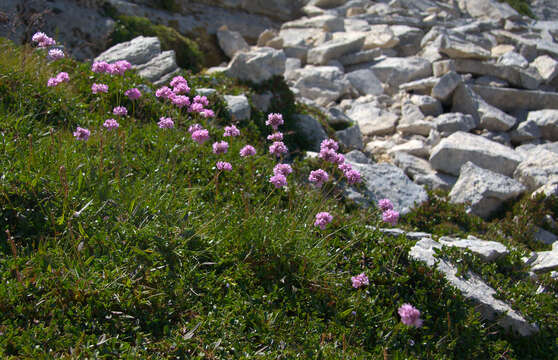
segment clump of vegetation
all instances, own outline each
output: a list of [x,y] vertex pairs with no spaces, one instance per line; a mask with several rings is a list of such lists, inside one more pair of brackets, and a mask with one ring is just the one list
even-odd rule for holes
[[[254,119],[237,124],[242,136],[230,138],[227,153],[214,154],[210,141],[198,145],[187,130],[195,124],[206,128],[214,141],[223,140],[223,125],[231,125],[219,99],[220,94],[245,92],[250,87],[220,76],[186,75],[192,99],[198,86],[212,86],[220,92],[208,100],[215,117],[204,118],[154,96],[154,87],[127,70],[123,76],[91,71],[91,66],[68,59],[47,60],[45,52],[0,39],[0,164],[4,170],[0,180],[0,344],[1,358],[69,357],[104,358],[316,358],[339,359],[399,358],[412,359],[482,358],[532,359],[557,357],[557,300],[547,293],[535,295],[532,284],[518,283],[510,293],[521,308],[521,299],[529,297],[523,314],[539,324],[542,332],[533,338],[519,338],[481,319],[473,304],[469,303],[435,271],[407,257],[413,243],[403,237],[385,237],[376,229],[383,225],[376,210],[356,209],[336,200],[336,188],[331,182],[318,189],[307,183],[311,162],[297,158],[286,186],[278,190],[268,181],[278,160],[270,155],[259,123],[267,117],[255,111]],[[290,96],[272,106],[284,114],[287,125],[296,105]],[[116,105],[126,107],[129,115],[118,117],[119,128],[103,127]],[[256,156],[240,157],[239,150],[247,143],[254,145]],[[69,80],[47,87],[48,80],[65,71]],[[142,96],[132,101],[124,92],[133,88],[141,89]],[[92,94],[92,83],[107,84],[107,92]],[[217,160],[230,163],[232,171],[218,171]],[[477,227],[475,220],[461,220],[464,230]],[[316,226],[316,214],[327,211],[332,218],[322,217]],[[497,271],[516,265],[514,257]],[[422,325],[412,314],[418,308]],[[77,127],[87,128],[91,133],[79,133]],[[553,279],[543,279],[551,289]]]
[[146,36],[155,36],[159,38],[162,50],[175,50],[177,63],[181,68],[188,69],[194,72],[200,71],[204,64],[204,60],[203,55],[196,42],[182,35],[176,29],[162,25],[154,25],[148,18],[120,15],[116,19],[116,25],[114,30],[110,36],[110,46],[129,40],[141,35]]
[[500,0],[498,1],[507,3],[519,13],[526,16],[533,18],[535,18],[535,16],[532,11],[528,0]]

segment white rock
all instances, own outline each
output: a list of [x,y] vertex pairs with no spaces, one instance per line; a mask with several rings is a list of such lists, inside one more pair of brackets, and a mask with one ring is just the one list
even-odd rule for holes
[[391,154],[394,164],[396,165],[404,171],[406,175],[410,177],[411,179],[415,179],[417,176],[434,174],[435,170],[431,167],[430,163],[422,158],[412,155],[406,152],[401,152],[392,152]]
[[534,120],[530,120],[528,121],[524,121],[519,124],[517,128],[510,133],[512,143],[524,143],[532,141],[541,138],[541,132],[538,126]]
[[428,158],[430,149],[422,140],[415,139],[396,146],[388,150],[388,154],[393,154],[399,152],[403,152],[422,158]]
[[424,115],[429,116],[436,116],[440,115],[443,111],[440,101],[433,97],[426,95],[411,95],[411,101],[420,108],[420,110]]
[[347,79],[356,90],[362,95],[378,95],[383,94],[384,90],[382,84],[375,75],[374,72],[368,69],[364,69],[360,70],[356,70],[349,73],[346,76]]
[[388,25],[372,25],[365,35],[365,40],[363,49],[366,50],[377,48],[391,48],[395,46],[399,43],[399,39],[395,35]]
[[310,17],[312,18],[303,17],[299,19],[292,21],[284,23],[281,27],[281,29],[287,29],[310,28],[317,28],[322,29],[329,32],[344,31],[344,23],[343,18],[331,15],[319,15],[321,16]]
[[492,57],[497,58],[509,52],[514,51],[515,51],[515,46],[511,45],[503,44],[501,44],[496,46],[492,47],[491,52]]
[[510,177],[519,164],[523,159],[523,157],[510,148],[479,136],[459,131],[444,139],[431,151],[430,162],[435,169],[449,174],[458,175],[462,165],[469,161],[481,167]]
[[470,235],[465,239],[455,238],[444,236],[438,240],[440,244],[451,247],[455,247],[467,249],[480,256],[483,261],[488,262],[492,262],[498,258],[509,254],[508,248],[499,242],[483,240]]
[[533,61],[532,66],[534,66],[545,82],[548,83],[555,79],[558,74],[558,61],[554,60],[554,59],[547,55],[543,55],[538,57]]
[[294,71],[293,76],[297,79],[293,86],[300,91],[300,95],[313,100],[320,105],[325,105],[338,99],[349,91],[350,83],[345,79],[343,74],[337,67],[331,66],[313,66],[309,65],[305,67]]
[[227,105],[227,109],[233,120],[240,121],[249,120],[251,115],[250,105],[246,96],[244,95],[224,95],[224,99]]
[[346,114],[359,125],[361,131],[364,136],[372,136],[377,135],[379,136],[393,134],[399,117],[393,113],[378,107],[372,103],[366,103],[362,104],[355,104]]
[[419,79],[426,78],[432,75],[432,68],[431,63],[427,60],[416,57],[404,58],[390,57],[392,58],[387,58],[372,66],[372,70],[382,83],[386,83],[394,87],[397,87],[401,84]]
[[285,68],[286,57],[283,51],[267,47],[256,48],[246,52],[238,52],[231,61],[225,72],[228,76],[242,80],[246,80],[256,83],[260,83],[271,78],[276,75],[283,75]]
[[501,3],[495,0],[458,0],[457,2],[462,10],[468,12],[473,17],[482,18],[499,21],[501,20],[517,18],[519,15],[511,6],[505,3]]
[[461,168],[460,175],[456,183],[449,194],[450,202],[457,203],[467,204],[471,212],[483,218],[487,218],[500,208],[505,201],[515,198],[527,190],[521,183],[511,178],[477,166],[470,162],[466,162]]
[[454,133],[459,131],[468,132],[478,126],[478,121],[475,120],[471,115],[459,113],[447,113],[439,116],[433,120],[434,125],[441,136],[446,137]]
[[527,152],[524,160],[516,168],[513,176],[517,180],[526,185],[529,191],[533,191],[548,183],[553,183],[558,181],[558,154],[536,146],[535,148]]
[[309,50],[307,56],[307,62],[311,64],[324,65],[332,60],[337,59],[346,54],[361,50],[364,43],[364,36],[347,33],[342,33],[344,36],[338,36],[331,40]]
[[554,250],[550,251],[537,252],[537,256],[536,260],[532,263],[531,268],[532,271],[539,273],[543,272],[547,272],[558,269],[558,251]]
[[150,81],[154,82],[160,79],[165,75],[170,73],[178,69],[176,62],[175,54],[174,50],[169,50],[161,53],[144,64],[136,66],[137,71],[138,75]]
[[527,119],[527,121],[531,121],[535,123],[539,128],[541,132],[541,135],[544,139],[552,141],[558,141],[558,110],[546,109],[547,110],[533,111],[529,112]]
[[364,146],[361,132],[358,124],[347,128],[343,130],[337,131],[335,133],[336,137],[343,146],[348,149],[353,150],[353,149],[357,150],[361,150]]
[[95,58],[95,61],[104,61],[111,63],[121,60],[129,61],[133,65],[140,65],[146,63],[161,53],[161,45],[159,39],[156,37],[147,37],[139,36],[129,41],[117,44],[105,51]]
[[440,35],[441,37],[439,52],[444,54],[452,58],[482,59],[481,60],[490,58],[490,52],[482,47],[453,36]]
[[507,66],[515,66],[521,68],[526,68],[529,64],[529,62],[521,55],[513,51],[511,51],[504,54],[498,58],[498,63]]
[[217,36],[218,42],[220,47],[227,56],[231,58],[239,51],[246,51],[251,49],[240,33],[235,31],[230,31],[226,26],[221,28],[217,32]]

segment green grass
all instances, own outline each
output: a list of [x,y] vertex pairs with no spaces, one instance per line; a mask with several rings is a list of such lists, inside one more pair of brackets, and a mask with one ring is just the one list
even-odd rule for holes
[[528,0],[498,0],[498,1],[507,3],[519,13],[526,16],[533,18],[535,18],[535,16],[531,10],[530,5]]
[[[229,123],[220,95],[273,89],[285,97],[274,100],[272,111],[284,113],[288,129],[292,124],[292,114],[300,111],[279,77],[258,88],[221,77],[187,74],[190,87],[213,86],[220,94],[210,99],[218,118],[206,122],[146,94],[134,104],[122,99],[121,92],[144,82],[131,72],[122,78],[93,74],[87,65],[68,60],[47,63],[42,52],[0,41],[0,164],[4,170],[0,179],[0,357],[5,358],[181,358],[204,359],[230,358],[403,359],[537,359],[557,357],[557,299],[549,294],[536,294],[534,282],[508,283],[502,289],[516,298],[513,305],[541,327],[541,334],[524,340],[480,319],[474,307],[434,271],[407,256],[412,243],[403,238],[384,237],[367,226],[380,226],[378,213],[335,200],[340,191],[331,185],[318,192],[304,182],[309,170],[323,164],[296,159],[286,192],[275,190],[267,180],[276,161],[266,154],[264,114],[253,108],[253,120],[239,124],[243,136],[234,139],[227,155],[213,155],[210,143],[221,138],[222,126]],[[406,327],[400,321],[396,308],[408,302],[420,309],[425,326],[419,329]],[[112,107],[120,103],[133,111],[114,132],[99,129]],[[513,275],[517,267],[517,253],[491,269],[479,269],[493,283],[501,275]],[[186,128],[198,121],[211,131],[212,141],[200,146],[191,141]],[[323,232],[312,225],[318,211],[330,211],[335,219]],[[45,87],[49,77],[60,71],[68,71],[71,81],[54,88]],[[350,277],[363,271],[370,278],[370,286],[358,290],[351,288]],[[255,145],[259,154],[252,159],[240,159],[237,152],[246,142]],[[71,136],[77,126],[90,128],[93,136],[85,143]],[[107,82],[110,93],[99,97],[89,91],[92,82]],[[216,176],[215,161],[224,159],[232,163],[234,171]],[[176,129],[160,130],[155,123],[161,115],[174,118]],[[302,143],[293,132],[286,133],[293,150]],[[544,283],[551,289],[556,282],[545,276]],[[478,226],[476,222],[464,220],[462,224]]]

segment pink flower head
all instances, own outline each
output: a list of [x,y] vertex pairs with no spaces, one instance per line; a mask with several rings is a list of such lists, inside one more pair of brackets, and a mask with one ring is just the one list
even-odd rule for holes
[[232,126],[226,126],[225,128],[224,135],[222,136],[229,137],[235,137],[240,135],[240,131],[239,130],[235,125],[230,125]]
[[64,82],[69,82],[69,76],[67,72],[59,72],[61,73],[57,74],[56,78],[59,83]]
[[269,182],[273,184],[276,188],[280,188],[287,185],[287,181],[286,177],[282,174],[275,174],[275,175],[270,177]]
[[141,97],[141,93],[139,89],[135,88],[131,88],[131,89],[126,90],[125,95],[126,96],[131,100],[136,100],[140,98]]
[[204,109],[198,113],[205,118],[212,117],[216,116],[215,115],[214,111],[210,109]]
[[182,95],[174,95],[170,97],[170,98],[173,104],[174,104],[180,108],[190,106],[190,101],[189,97]]
[[125,71],[131,69],[131,65],[128,61],[124,60],[121,60],[117,61],[111,66],[107,68],[110,74],[115,75],[124,75]]
[[65,57],[65,55],[63,51],[59,49],[50,49],[48,52],[48,58],[54,61],[57,60],[61,59]]
[[122,106],[118,106],[113,109],[113,114],[119,116],[126,116],[127,114],[128,113],[126,108]]
[[59,83],[57,79],[55,78],[49,78],[49,80],[47,82],[47,86],[50,87],[54,87],[58,85]]
[[339,149],[339,145],[338,144],[335,140],[331,139],[326,139],[322,141],[320,145],[320,149],[330,149],[336,151]]
[[179,83],[173,86],[173,92],[176,94],[184,94],[189,93],[191,89],[190,88],[186,82],[182,82],[184,83]]
[[245,145],[239,152],[241,157],[245,157],[252,156],[256,154],[256,150],[253,146],[249,145]]
[[396,225],[399,218],[399,212],[398,212],[394,210],[390,209],[383,212],[382,217],[383,221],[389,223],[393,226],[395,226]]
[[276,132],[272,134],[267,136],[267,140],[275,142],[276,141],[282,141],[283,139],[283,134],[280,132]]
[[201,145],[202,144],[209,139],[209,134],[208,130],[204,129],[200,129],[202,130],[197,130],[193,132],[192,132],[191,136],[194,141]]
[[284,176],[290,175],[289,174],[293,171],[291,166],[288,164],[278,164],[274,167],[273,172],[275,175],[280,174]]
[[343,173],[347,173],[345,172],[352,170],[352,166],[348,163],[342,163],[338,165],[338,167]]
[[194,124],[190,126],[189,125],[188,132],[191,134],[196,131],[199,130],[203,130],[204,128],[199,124]]
[[231,171],[232,169],[232,165],[228,162],[226,162],[220,161],[216,163],[216,165],[217,169],[221,171]]
[[44,48],[50,46],[56,45],[56,41],[46,35],[45,33],[41,32],[36,32],[32,37],[32,41],[37,42],[39,48]]
[[109,65],[108,63],[104,61],[99,61],[101,62],[94,62],[92,65],[92,66],[91,70],[96,73],[106,73]]
[[331,222],[333,218],[332,215],[327,212],[320,212],[316,215],[315,219],[314,226],[318,227],[322,230],[325,230],[325,227]]
[[279,157],[283,154],[287,153],[289,151],[288,150],[284,143],[280,141],[276,141],[271,145],[269,147],[269,152]]
[[204,105],[200,103],[195,102],[191,104],[188,110],[190,112],[195,112],[199,113],[205,110],[204,107]]
[[73,134],[74,138],[75,136],[77,140],[81,140],[86,141],[90,136],[90,132],[88,129],[84,128],[82,128],[78,126],[76,130]]
[[398,310],[398,314],[399,314],[403,323],[408,326],[414,326],[418,328],[422,326],[423,321],[420,317],[420,311],[411,305],[406,303],[401,306]]
[[161,87],[162,88],[157,89],[155,94],[157,98],[161,98],[168,99],[173,93],[171,89],[165,86]]
[[103,93],[107,93],[108,91],[108,85],[104,84],[101,84],[93,83],[91,87],[91,90],[93,94]]
[[219,142],[215,142],[212,147],[213,147],[213,153],[218,154],[223,154],[227,152],[228,150],[229,145],[227,142],[223,141]]
[[157,123],[160,129],[161,128],[172,128],[174,127],[174,123],[172,119],[169,117],[161,117],[159,122]]
[[318,156],[325,161],[333,163],[336,163],[337,157],[338,155],[334,149],[326,148],[322,148],[320,151]]
[[339,164],[343,164],[345,162],[345,158],[344,155],[340,154],[337,154],[336,158],[334,162],[335,163],[339,165]]
[[366,286],[369,285],[369,280],[365,273],[361,273],[361,274],[351,277],[352,285],[354,288],[358,288],[362,286]]
[[329,178],[327,172],[322,169],[318,169],[318,170],[311,171],[308,180],[316,185],[314,186],[320,187],[324,184],[323,183],[327,182]]
[[393,209],[393,205],[392,203],[389,199],[385,198],[380,200],[379,199],[378,206],[382,211],[392,210]]
[[202,96],[198,95],[194,97],[193,102],[195,103],[202,104],[202,106],[208,106],[209,104],[209,102],[206,96]]
[[186,84],[187,86],[187,81],[181,76],[174,76],[170,83],[170,86],[174,87],[180,84]]
[[114,119],[110,118],[112,119],[107,119],[103,124],[103,126],[109,130],[111,130],[119,127],[119,123]]
[[270,126],[275,130],[277,130],[279,126],[284,124],[284,120],[283,119],[282,114],[276,113],[270,113],[266,122],[266,125]]
[[350,185],[358,183],[361,181],[361,174],[356,170],[352,169],[345,172],[344,174],[347,179],[347,181]]

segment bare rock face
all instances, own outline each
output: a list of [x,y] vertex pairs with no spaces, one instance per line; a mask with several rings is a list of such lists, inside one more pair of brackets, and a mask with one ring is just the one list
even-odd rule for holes
[[234,78],[251,81],[257,83],[267,80],[276,75],[283,75],[285,68],[286,57],[283,51],[267,47],[257,48],[250,51],[240,52],[235,55],[226,69],[225,73]]
[[217,35],[218,42],[220,47],[227,56],[231,58],[239,51],[246,51],[250,49],[249,45],[247,43],[239,32],[231,31],[226,28],[227,27],[223,27],[218,30]]

